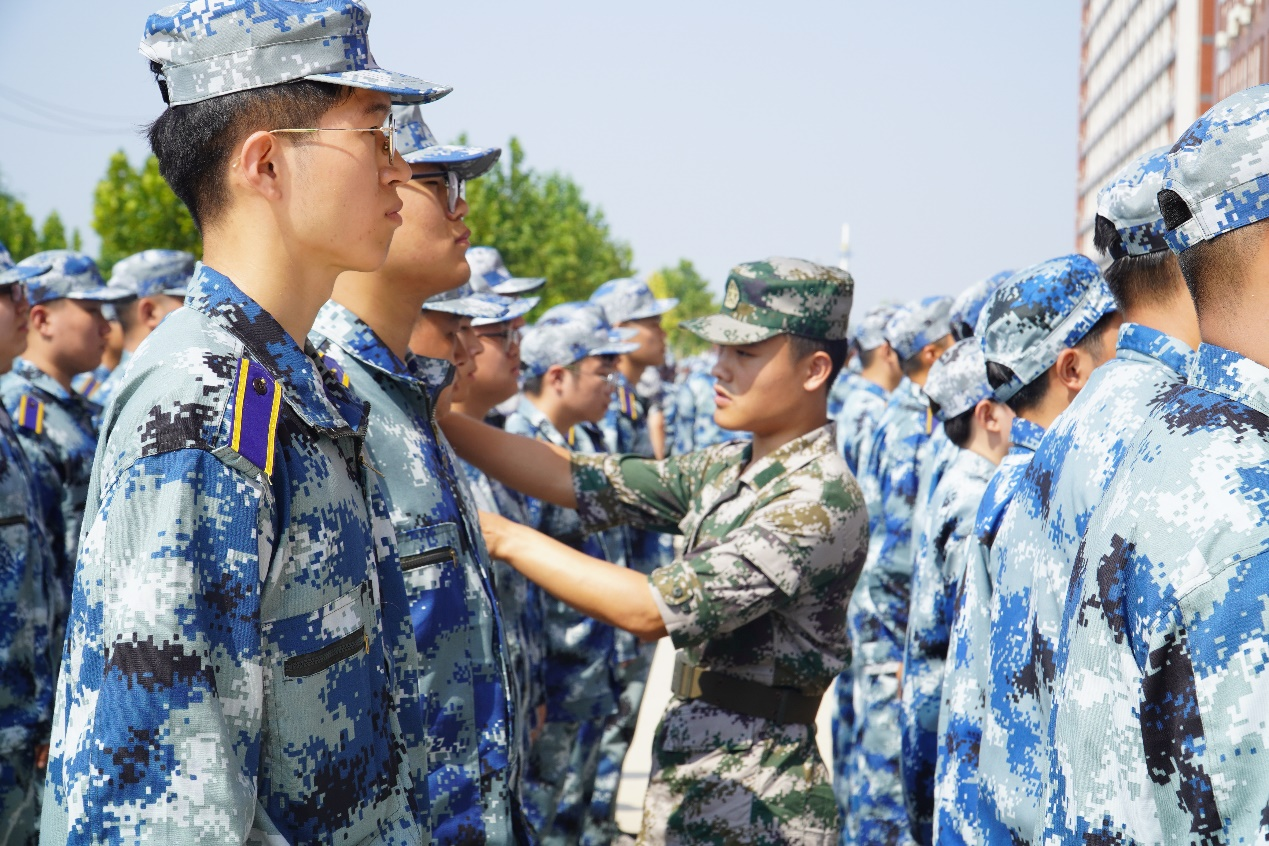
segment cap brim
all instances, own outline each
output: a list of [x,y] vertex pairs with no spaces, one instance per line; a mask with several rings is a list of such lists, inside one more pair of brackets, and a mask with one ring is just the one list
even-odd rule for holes
[[760,342],[781,334],[780,330],[744,323],[727,315],[717,314],[680,322],[680,326],[707,341],[714,344],[725,345],[740,345]]
[[536,297],[526,298],[507,298],[510,302],[505,305],[506,311],[504,316],[496,318],[473,318],[473,326],[486,325],[514,320],[523,316],[536,307],[540,299]]
[[381,91],[390,95],[394,104],[408,105],[432,102],[443,97],[452,91],[452,87],[426,81],[418,78],[381,69],[366,69],[333,73],[311,75],[305,78],[310,80],[327,82],[350,87]]
[[676,298],[668,298],[664,299],[658,299],[653,307],[637,311],[624,319],[628,321],[643,319],[651,317],[664,315],[676,307],[680,301]]
[[425,302],[422,310],[429,310],[476,318],[493,318],[503,321],[508,310],[508,306],[487,294],[477,293],[465,297],[434,302]]
[[77,292],[62,295],[62,298],[75,300],[103,302],[117,302],[138,297],[135,293],[129,290],[116,287],[106,286],[91,291]]
[[0,272],[0,285],[7,285],[35,278],[49,272],[52,267],[48,265],[30,266],[19,266],[12,267]]
[[620,355],[626,354],[634,351],[639,348],[639,344],[625,342],[613,341],[595,348],[588,349],[587,356]]
[[547,278],[512,278],[490,287],[495,293],[506,296],[514,296],[538,291],[547,283]]
[[487,148],[435,145],[403,155],[403,159],[410,164],[434,164],[454,171],[465,180],[475,179],[489,171],[499,159],[501,154],[501,148]]
[[159,293],[165,295],[184,298],[188,295],[188,290],[184,287],[179,288],[170,288],[161,290]]

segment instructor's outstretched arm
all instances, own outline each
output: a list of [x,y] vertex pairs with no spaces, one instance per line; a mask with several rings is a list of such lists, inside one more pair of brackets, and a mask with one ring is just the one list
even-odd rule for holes
[[516,490],[533,497],[565,508],[576,509],[577,502],[573,487],[571,464],[567,450],[528,437],[509,433],[459,412],[451,412],[438,416],[438,422],[457,454],[488,475]]

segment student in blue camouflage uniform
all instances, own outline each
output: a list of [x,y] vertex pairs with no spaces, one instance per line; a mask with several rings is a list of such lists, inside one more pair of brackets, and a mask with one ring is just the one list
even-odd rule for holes
[[1001,561],[992,606],[984,736],[980,753],[981,793],[987,813],[1012,833],[1014,842],[1034,842],[1043,821],[1042,782],[1048,759],[1046,737],[1055,646],[1071,572],[1089,516],[1153,404],[1184,379],[1199,337],[1194,307],[1165,239],[1156,196],[1162,185],[1165,149],[1137,158],[1099,194],[1096,243],[1113,260],[1105,275],[1123,318],[1114,359],[1096,369],[1081,392],[1044,435],[994,542]]
[[1269,362],[1261,303],[1266,288],[1269,86],[1260,85],[1224,99],[1190,126],[1168,153],[1158,200],[1167,238],[1196,306],[1202,341],[1187,380],[1157,399],[1090,518],[1072,575],[1054,667],[1047,842],[1185,843],[1222,844],[1264,842],[1269,830],[1264,810],[1269,784],[1262,754],[1269,742],[1269,701],[1264,692],[1269,533],[1264,482],[1269,464]]
[[[399,222],[397,190],[410,176],[384,127],[392,99],[421,102],[449,90],[374,66],[366,40],[369,12],[352,0],[314,4],[276,0],[211,4],[198,0],[150,16],[142,45],[168,106],[148,132],[162,174],[202,230],[205,263],[197,267],[184,307],[168,317],[137,352],[105,418],[93,473],[57,695],[42,827],[42,843],[368,842],[426,844],[425,738],[417,698],[418,669],[391,523],[365,449],[366,405],[321,363],[305,336],[341,272],[379,267]],[[251,26],[249,47],[238,33]]]
[[853,284],[845,272],[794,259],[773,258],[734,267],[727,283],[722,313],[683,324],[723,348],[718,365],[720,425],[751,430],[754,438],[656,462],[634,456],[570,456],[522,442],[453,414],[444,422],[460,447],[488,471],[563,506],[575,504],[591,529],[626,521],[681,531],[687,540],[684,556],[649,577],[600,562],[492,515],[482,524],[495,549],[547,590],[591,614],[649,639],[669,634],[682,650],[676,662],[675,695],[658,729],[640,842],[651,845],[669,843],[829,843],[838,837],[837,810],[811,728],[823,693],[849,658],[843,610],[866,548],[866,522],[861,495],[835,448],[825,411],[829,386],[846,357],[846,327]]
[[465,365],[469,357],[455,354],[460,325],[475,315],[505,317],[508,300],[492,295],[476,296],[466,284],[470,271],[466,258],[466,209],[461,182],[484,174],[500,157],[498,148],[438,146],[417,105],[394,107],[397,151],[411,168],[411,182],[401,190],[403,225],[395,235],[385,263],[375,271],[343,274],[314,324],[312,341],[329,367],[371,404],[367,454],[380,474],[399,552],[418,652],[423,665],[420,681],[424,723],[430,740],[428,776],[431,833],[437,842],[526,842],[529,836],[519,808],[518,775],[507,651],[490,568],[465,476],[434,421],[439,393],[449,384],[453,364]]
[[[504,561],[492,560],[493,582],[507,642],[509,674],[513,685],[517,733],[510,741],[517,744],[520,762],[527,761],[531,738],[540,731],[545,705],[543,676],[544,644],[541,597],[535,585]],[[520,341],[525,314],[538,304],[538,297],[508,298],[504,317],[476,317],[471,320],[475,355],[468,356],[476,368],[456,368],[451,397],[452,409],[483,420],[494,407],[517,394],[519,389]],[[470,463],[461,462],[476,507],[521,523],[536,524],[528,498],[482,473]],[[493,293],[484,277],[473,272],[469,285],[477,293]]]
[[891,394],[903,379],[900,359],[884,336],[885,326],[898,310],[895,306],[882,305],[866,311],[854,327],[853,344],[860,367],[858,374],[845,370],[836,383],[842,392],[842,403],[833,418],[836,423],[839,448],[851,472],[858,475],[864,445],[870,442]]
[[1047,261],[1018,272],[994,293],[983,309],[978,328],[995,400],[1008,404],[1016,415],[1011,428],[1012,447],[991,478],[980,503],[956,603],[945,668],[942,711],[946,712],[946,732],[940,733],[936,793],[938,838],[943,842],[1007,842],[1008,836],[986,816],[979,796],[983,775],[980,758],[990,657],[989,619],[1003,553],[994,544],[1007,511],[1018,504],[1015,498],[1044,431],[1082,389],[1093,370],[1111,356],[1119,317],[1112,297],[1096,265],[1085,256],[1071,255]]
[[17,266],[51,269],[29,280],[26,286],[30,308],[27,350],[0,380],[0,397],[16,427],[19,442],[34,473],[38,507],[49,536],[56,577],[52,638],[60,644],[69,607],[73,577],[97,437],[97,418],[101,408],[72,389],[70,380],[100,363],[107,326],[101,311],[103,305],[128,298],[128,292],[106,286],[93,260],[82,253],[61,250],[36,253]]
[[[607,816],[596,819],[593,801],[604,729],[618,712],[620,691],[615,673],[617,661],[634,657],[618,652],[613,627],[588,617],[558,599],[543,596],[546,639],[545,662],[546,725],[532,747],[525,778],[525,800],[545,844],[574,844],[606,825]],[[635,350],[635,342],[622,340],[629,332],[610,329],[597,305],[567,304],[553,310],[526,333],[521,350],[525,386],[517,411],[508,417],[505,430],[582,454],[605,453],[605,444],[581,424],[599,422],[610,406],[617,356]],[[530,512],[537,522],[527,524],[586,554],[625,567],[629,552],[625,534],[620,530],[586,533],[575,510],[534,500]]]
[[922,388],[931,365],[951,343],[948,320],[952,300],[947,297],[929,297],[897,311],[886,324],[885,337],[901,361],[905,378],[894,391],[861,458],[860,483],[869,510],[870,536],[868,556],[849,609],[851,641],[856,653],[852,669],[855,718],[848,776],[837,784],[838,797],[848,801],[851,834],[859,844],[911,842],[903,801],[900,772],[899,679],[902,663],[912,565],[912,521],[920,470],[917,459],[921,445],[932,435],[937,424]]
[[120,384],[127,362],[140,344],[166,316],[183,305],[188,283],[194,272],[195,256],[184,251],[160,249],[152,249],[131,255],[116,263],[111,271],[110,286],[131,292],[134,298],[114,305],[113,309],[122,328],[122,347],[119,361],[93,393],[85,394],[103,408],[109,404]]
[[923,519],[913,527],[916,535],[910,606],[901,683],[902,770],[904,795],[913,838],[924,846],[933,842],[934,788],[943,675],[956,586],[965,565],[965,556],[981,497],[992,474],[1009,449],[1012,412],[1005,404],[996,402],[986,376],[986,363],[977,338],[961,339],[935,362],[924,388],[954,452],[931,495]]
[[[54,679],[60,650],[51,637],[53,560],[36,497],[33,472],[24,455],[10,416],[0,407],[0,619],[5,622],[0,628],[0,843],[29,844],[37,837],[52,715]],[[26,346],[28,306],[25,282],[47,271],[47,267],[13,268],[6,250],[0,245],[0,368],[0,373],[7,372]]]

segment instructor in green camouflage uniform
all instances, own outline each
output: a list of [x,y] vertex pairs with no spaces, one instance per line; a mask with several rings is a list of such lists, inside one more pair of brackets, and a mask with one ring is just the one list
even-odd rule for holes
[[481,469],[530,495],[576,509],[592,531],[619,523],[685,535],[686,553],[648,576],[593,559],[524,527],[491,515],[480,515],[492,555],[507,561],[554,595],[590,615],[651,640],[669,634],[677,648],[674,696],[658,728],[640,843],[836,843],[838,816],[828,774],[815,746],[813,722],[823,693],[849,661],[844,612],[867,548],[867,519],[860,491],[837,451],[826,413],[827,393],[845,359],[847,325],[854,284],[845,272],[793,259],[774,258],[735,267],[728,280],[722,313],[683,324],[720,348],[715,419],[724,429],[752,431],[753,442],[733,442],[661,461],[623,455],[567,455],[453,414],[443,423],[456,449]]

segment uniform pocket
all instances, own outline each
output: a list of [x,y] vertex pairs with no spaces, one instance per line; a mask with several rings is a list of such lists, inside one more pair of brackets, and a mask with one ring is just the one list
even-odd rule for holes
[[278,826],[302,841],[360,842],[379,835],[407,810],[407,801],[398,782],[401,751],[394,735],[393,698],[378,626],[373,585],[368,581],[313,612],[264,624],[266,715],[262,749],[260,797]]
[[431,591],[462,583],[458,573],[459,536],[457,527],[452,521],[417,528],[401,533],[398,538],[399,552],[407,589],[413,598],[416,593]]

